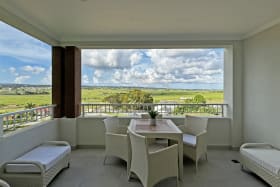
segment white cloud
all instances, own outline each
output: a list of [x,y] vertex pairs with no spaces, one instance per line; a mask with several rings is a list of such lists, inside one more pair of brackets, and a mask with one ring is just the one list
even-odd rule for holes
[[19,73],[18,75],[17,71],[15,67],[11,67],[10,66],[9,71],[13,76],[19,76]]
[[82,53],[83,64],[88,65],[88,66],[100,69],[106,69],[110,68],[121,69],[128,68],[136,64],[140,61],[142,57],[140,51],[138,50],[128,49],[124,50],[113,49],[109,50],[83,50]]
[[22,67],[22,71],[23,70],[27,72],[31,72],[33,74],[39,74],[45,71],[45,68],[37,66],[32,66],[29,65]]
[[[157,77],[160,77],[161,82],[194,83],[218,83],[222,82],[223,66],[223,61],[220,56],[215,50],[211,49],[172,49],[174,50],[166,49],[150,49],[147,53],[150,57],[154,68],[156,72],[152,75],[158,74]],[[219,79],[215,78],[217,75],[221,75]],[[152,79],[156,81],[159,79]]]
[[52,83],[52,71],[51,66],[45,73],[45,75],[41,81],[41,83],[47,85],[51,85]]
[[82,83],[85,84],[89,84],[90,83],[88,75],[83,75],[82,78]]
[[19,84],[23,83],[27,80],[31,78],[29,75],[23,75],[21,76],[17,76],[14,81],[15,83]]
[[12,74],[16,72],[16,68],[14,67],[10,67],[9,70],[11,74],[12,72]]
[[128,50],[125,55],[123,50],[94,50],[84,53],[84,56],[90,56],[91,58],[82,59],[84,63],[88,65],[94,69],[93,82],[96,83],[124,85],[133,85],[139,86],[160,84],[160,85],[176,83],[186,83],[221,84],[223,81],[223,57],[222,50],[208,49],[151,49],[149,50]]
[[1,33],[0,38],[0,55],[13,57],[18,59],[24,61],[32,62],[38,64],[42,63],[42,61],[50,61],[51,57],[51,53],[50,46],[14,28],[0,21],[0,29]]

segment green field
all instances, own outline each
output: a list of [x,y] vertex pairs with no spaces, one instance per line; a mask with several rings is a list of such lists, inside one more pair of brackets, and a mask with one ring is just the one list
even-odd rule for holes
[[[206,99],[208,103],[223,103],[223,91],[218,91],[196,90],[190,90],[168,89],[140,89],[147,92],[151,94],[154,99],[154,104],[163,101],[167,101],[180,103],[184,103],[184,99],[188,99],[192,98],[196,95],[199,94],[203,95]],[[51,94],[44,94],[22,95],[10,94],[6,92],[2,95],[0,91],[0,113],[5,113],[14,111],[23,110],[25,105],[28,103],[32,103],[37,106],[41,106],[51,104]],[[102,102],[104,97],[117,93],[125,93],[130,90],[127,88],[82,88],[82,103],[98,103]]]

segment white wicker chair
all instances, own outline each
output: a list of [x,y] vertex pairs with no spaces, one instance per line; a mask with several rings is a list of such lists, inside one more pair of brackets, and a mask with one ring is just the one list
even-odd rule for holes
[[131,176],[132,172],[138,176],[144,187],[151,187],[163,179],[170,177],[177,177],[177,187],[178,185],[178,145],[176,144],[165,148],[157,149],[152,149],[152,147],[149,147],[147,139],[143,136],[137,134],[130,130],[130,128],[127,130],[129,131],[131,146],[132,153],[131,166],[129,176]]
[[202,117],[188,116],[188,114],[185,118],[185,124],[177,127],[184,133],[183,136],[183,144],[184,148],[183,149],[184,155],[195,161],[196,167],[196,171],[198,167],[198,162],[200,158],[204,155],[207,161],[207,132],[208,118]]
[[4,181],[0,179],[0,187],[10,187],[10,185]]
[[104,118],[105,129],[106,127],[105,142],[105,152],[104,165],[106,160],[107,156],[115,156],[122,159],[127,162],[127,169],[129,169],[130,161],[130,147],[129,138],[127,132],[127,126],[121,126],[117,117],[110,117],[105,119]]

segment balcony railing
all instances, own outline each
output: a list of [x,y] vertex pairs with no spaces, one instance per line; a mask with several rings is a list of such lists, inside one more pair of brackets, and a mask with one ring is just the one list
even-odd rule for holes
[[123,104],[94,103],[90,103],[88,104],[82,104],[82,115],[84,116],[88,114],[116,114],[121,113],[132,114],[143,113],[148,111],[152,109],[156,110],[160,113],[164,115],[183,115],[189,113],[196,113],[200,115],[204,115],[209,116],[213,115],[218,116],[224,117],[225,115],[227,104],[179,104],[175,103],[161,104],[162,103],[157,104],[151,103],[131,104],[127,103]]
[[14,112],[2,114],[0,116],[0,136],[4,135],[3,134],[3,132],[10,130],[14,130],[22,126],[33,122],[40,121],[46,119],[52,119],[53,117],[53,110],[55,106],[56,105],[48,105],[50,106],[45,106],[31,109]]

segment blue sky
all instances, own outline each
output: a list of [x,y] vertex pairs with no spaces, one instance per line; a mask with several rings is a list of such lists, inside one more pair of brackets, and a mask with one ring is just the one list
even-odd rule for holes
[[51,80],[51,46],[48,45],[18,30],[0,21],[0,83],[37,84],[50,84]]
[[[82,85],[111,86],[135,86],[148,87],[171,88],[196,89],[223,89],[223,69],[224,49],[115,49],[101,50],[82,50]],[[44,43],[4,23],[0,21],[0,83],[37,84],[51,84],[51,46]]]

